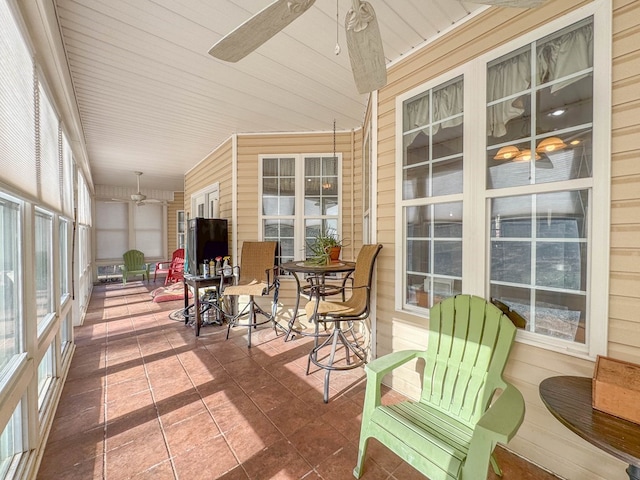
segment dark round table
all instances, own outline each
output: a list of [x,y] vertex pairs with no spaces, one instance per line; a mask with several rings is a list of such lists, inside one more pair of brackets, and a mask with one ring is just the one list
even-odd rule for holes
[[[315,291],[321,292],[322,297],[333,295],[342,291],[342,288],[325,283],[326,275],[334,273],[347,273],[342,279],[342,287],[344,286],[351,273],[355,270],[355,262],[338,260],[338,261],[322,265],[313,262],[303,261],[293,261],[282,264],[281,267],[284,271],[290,272],[296,281],[297,287],[295,308],[291,319],[288,324],[285,342],[293,333],[302,334],[302,332],[296,331],[294,327],[300,302],[300,296],[309,294],[313,286],[317,285]],[[310,280],[307,284],[303,285],[300,280],[299,274],[310,276]]]
[[558,376],[544,379],[539,386],[540,397],[547,408],[562,424],[588,442],[630,465],[626,471],[630,480],[640,480],[640,425],[608,414],[592,408],[592,379],[588,377],[568,376]]

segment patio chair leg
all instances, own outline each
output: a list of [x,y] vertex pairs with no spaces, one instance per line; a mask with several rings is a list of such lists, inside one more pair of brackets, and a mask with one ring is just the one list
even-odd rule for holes
[[248,348],[251,348],[251,331],[252,325],[255,329],[256,327],[255,323],[256,321],[255,315],[256,317],[256,315],[254,307],[253,298],[254,297],[250,296],[249,318],[248,337]]
[[[337,347],[338,338],[340,335],[339,325],[335,325],[334,328],[334,338],[333,338],[331,351],[325,374],[324,391],[324,403],[328,403],[329,399],[329,387],[330,373],[333,366],[334,361]],[[348,358],[348,350],[346,353]]]

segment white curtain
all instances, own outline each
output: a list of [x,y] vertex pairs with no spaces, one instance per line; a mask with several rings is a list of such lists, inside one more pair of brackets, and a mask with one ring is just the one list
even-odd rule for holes
[[[593,67],[593,26],[591,23],[567,33],[545,43],[538,49],[537,58],[537,69],[538,83],[544,83],[556,80],[577,72],[585,70]],[[555,93],[565,87],[585,77],[587,73],[555,84],[551,88],[551,93]]]
[[[462,112],[464,99],[463,94],[464,88],[462,79],[439,88],[433,91],[431,98],[432,105],[430,105],[430,95],[426,94],[405,104],[404,131],[412,130],[416,128],[428,126],[431,122],[431,135],[435,135],[442,128],[449,128],[462,124],[463,120]],[[421,132],[417,131],[409,134],[405,137],[405,145],[409,145],[417,136]],[[432,110],[432,118],[429,117]]]
[[[489,68],[487,72],[487,98],[489,102],[523,91],[529,87],[531,79],[531,70],[530,55],[528,51],[508,59]],[[504,101],[488,107],[487,120],[488,136],[499,137],[506,135],[506,125],[509,120],[519,117],[524,113],[523,100],[519,97],[513,100]]]
[[[559,36],[539,43],[536,55],[537,85],[555,81],[593,67],[593,24],[589,23]],[[530,52],[526,51],[489,67],[487,73],[487,101],[491,102],[514,95],[529,88],[532,82]],[[524,105],[522,97],[512,98],[488,107],[487,126],[488,136],[499,137],[506,135],[506,124],[514,118],[520,117],[524,112]],[[589,72],[553,84],[550,90],[553,94],[587,76]]]

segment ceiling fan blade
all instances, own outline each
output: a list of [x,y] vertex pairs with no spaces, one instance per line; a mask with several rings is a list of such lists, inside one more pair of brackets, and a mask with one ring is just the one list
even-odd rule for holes
[[505,7],[526,8],[534,8],[539,6],[547,0],[464,0],[473,3],[477,3],[489,5]]
[[210,48],[208,53],[219,59],[230,62],[237,62],[260,46],[301,15],[313,5],[316,0],[276,0],[225,36]]
[[371,4],[365,1],[353,0],[353,6],[348,12],[345,21],[347,44],[351,65],[356,87],[359,93],[367,93],[383,87],[387,82],[387,72],[381,36],[375,13]]

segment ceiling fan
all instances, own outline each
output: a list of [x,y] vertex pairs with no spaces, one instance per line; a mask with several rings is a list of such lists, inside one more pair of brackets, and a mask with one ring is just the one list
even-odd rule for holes
[[[347,13],[345,20],[347,44],[352,70],[357,90],[361,93],[367,93],[378,89],[386,85],[387,75],[382,40],[374,9],[368,1],[352,0],[352,6]],[[309,9],[316,0],[276,0],[227,34],[211,47],[208,53],[218,59],[230,62],[237,62],[266,42]],[[467,0],[476,3],[513,7],[531,8],[539,5],[546,0]]]
[[472,3],[476,3],[488,5],[507,7],[526,8],[534,8],[539,6],[547,0],[464,0]]
[[[387,75],[381,36],[373,7],[367,1],[352,0],[354,6],[348,11],[345,21],[347,43],[352,70],[357,90],[361,93],[367,93],[378,89],[386,85]],[[233,30],[210,48],[209,53],[216,58],[230,62],[236,62],[243,58],[275,35],[310,8],[316,0],[276,0]]]
[[137,189],[136,193],[130,195],[130,199],[125,199],[113,198],[112,201],[126,202],[130,201],[135,202],[137,206],[142,206],[148,203],[163,203],[163,200],[151,199],[147,199],[147,196],[141,193],[140,188],[140,178],[143,173],[138,171],[134,172],[137,177]]

